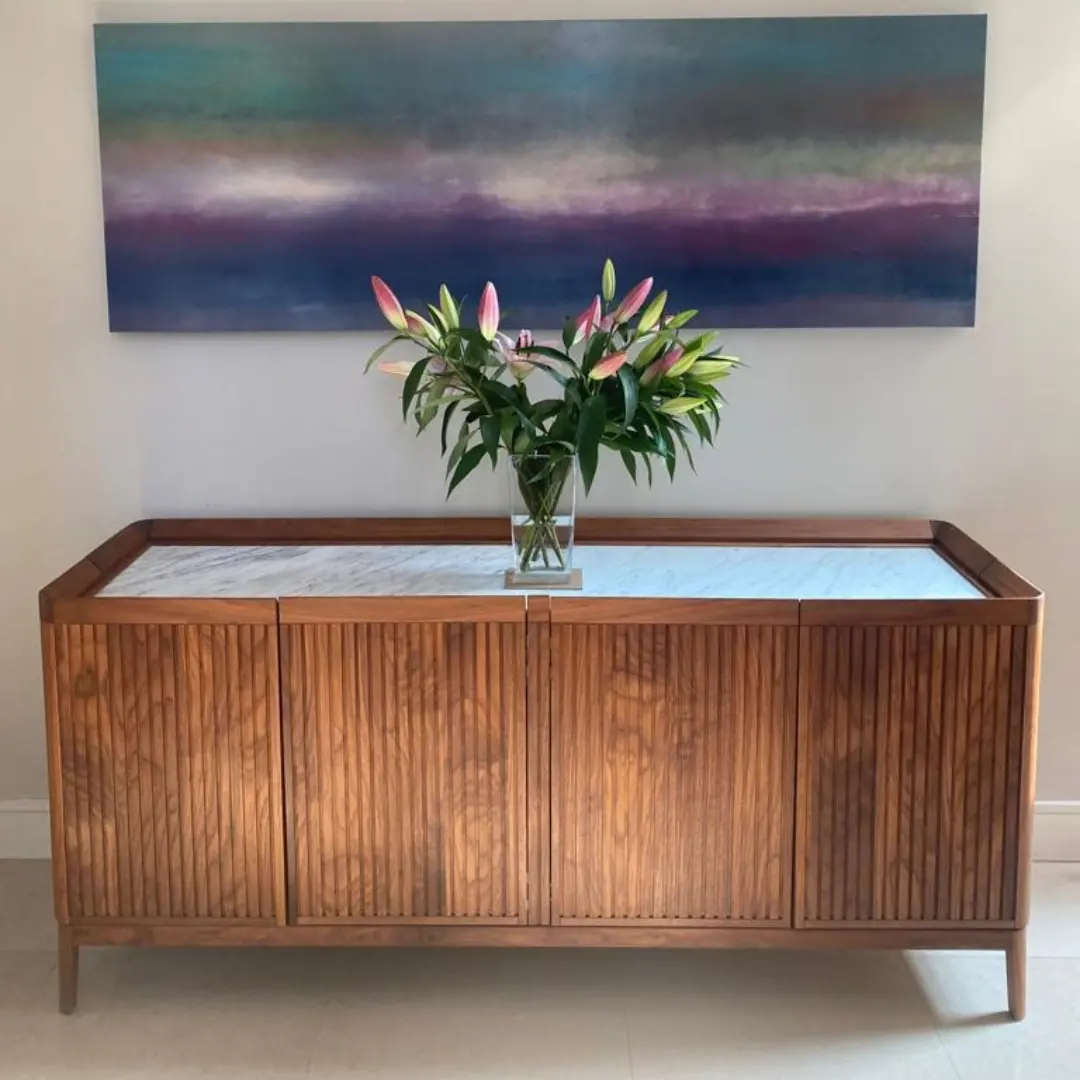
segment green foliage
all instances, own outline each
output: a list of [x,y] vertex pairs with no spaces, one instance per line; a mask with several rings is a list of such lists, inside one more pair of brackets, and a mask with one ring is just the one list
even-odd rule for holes
[[[433,323],[414,315],[409,329],[398,332],[372,355],[369,368],[396,342],[409,341],[424,351],[414,363],[384,363],[384,369],[405,375],[402,397],[403,416],[414,420],[420,432],[439,418],[441,451],[447,459],[448,496],[487,457],[495,467],[500,453],[546,457],[553,477],[572,456],[577,454],[586,491],[594,484],[601,446],[615,450],[635,483],[642,463],[651,485],[654,459],[658,458],[672,477],[680,454],[694,467],[689,439],[712,445],[719,426],[723,399],[713,384],[733,372],[739,361],[711,347],[712,333],[682,339],[680,332],[697,312],[687,311],[665,318],[666,293],[658,294],[634,325],[624,322],[597,329],[577,343],[575,321],[568,321],[560,342],[533,344],[529,336],[518,348],[501,335],[489,342],[477,330],[461,326],[461,306],[443,285],[438,304],[426,305]],[[603,316],[610,321],[616,272],[608,261],[602,275]],[[681,352],[663,375],[643,385],[641,378],[648,367],[674,350]],[[626,351],[630,359],[606,377],[588,377],[599,362]],[[451,422],[461,422],[451,442]],[[540,387],[534,399],[529,389]]]

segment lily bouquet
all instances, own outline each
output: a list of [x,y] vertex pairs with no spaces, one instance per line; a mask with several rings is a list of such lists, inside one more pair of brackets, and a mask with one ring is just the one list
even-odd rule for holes
[[[713,346],[713,332],[690,335],[686,328],[697,311],[669,312],[667,292],[653,293],[653,278],[641,280],[615,304],[616,272],[610,259],[603,266],[600,291],[579,316],[567,320],[559,342],[538,343],[526,329],[513,340],[500,331],[499,301],[494,285],[487,282],[480,296],[476,328],[463,326],[461,306],[444,284],[425,314],[404,309],[390,287],[378,277],[371,279],[378,307],[396,333],[372,355],[367,366],[404,377],[402,408],[405,420],[411,416],[420,432],[440,420],[442,453],[447,459],[448,495],[488,457],[494,468],[501,452],[511,457],[513,479],[525,511],[514,530],[517,571],[568,570],[568,552],[557,512],[578,462],[586,494],[594,482],[601,446],[617,451],[629,475],[637,481],[640,463],[651,485],[655,461],[673,477],[681,451],[693,469],[690,442],[713,444],[724,400],[715,383],[731,374],[739,361]],[[421,355],[410,360],[379,360],[398,341],[418,346]]]

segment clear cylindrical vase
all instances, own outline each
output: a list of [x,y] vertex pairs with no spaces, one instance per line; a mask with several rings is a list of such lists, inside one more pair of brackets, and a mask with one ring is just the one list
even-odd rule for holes
[[577,458],[571,454],[536,453],[509,456],[509,491],[513,565],[507,576],[507,585],[515,587],[541,586],[568,587],[574,585],[573,552],[577,477]]

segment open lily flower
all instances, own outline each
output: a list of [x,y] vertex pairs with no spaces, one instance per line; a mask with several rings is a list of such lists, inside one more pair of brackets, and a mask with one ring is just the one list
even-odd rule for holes
[[371,282],[377,303],[381,312],[391,326],[398,330],[407,330],[407,322],[405,313],[397,297],[387,284],[379,276],[372,276]]
[[535,345],[534,337],[531,331],[524,329],[519,332],[516,342],[512,342],[508,336],[501,332],[496,334],[495,341],[512,375],[519,381],[524,381],[538,367],[546,367],[544,361],[529,354],[528,350]]
[[641,308],[652,289],[654,280],[651,276],[639,282],[624,298],[614,313],[614,322],[621,323],[633,317]]
[[489,281],[485,285],[480,298],[478,309],[478,325],[481,335],[489,342],[493,340],[499,326],[500,314],[498,298],[494,285]]

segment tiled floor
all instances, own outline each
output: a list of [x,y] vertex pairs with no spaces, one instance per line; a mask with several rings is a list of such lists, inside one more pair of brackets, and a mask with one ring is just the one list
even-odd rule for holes
[[0,1080],[189,1080],[193,1078],[353,1080],[514,1080],[546,1077],[711,1080],[1076,1080],[1080,1075],[1080,864],[1036,867],[1028,1020],[1018,1026],[1005,1019],[1004,958],[995,954],[613,952],[609,951],[194,951],[84,950],[79,1013],[67,1019],[55,1013],[55,969],[47,863],[0,862]]

